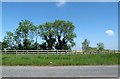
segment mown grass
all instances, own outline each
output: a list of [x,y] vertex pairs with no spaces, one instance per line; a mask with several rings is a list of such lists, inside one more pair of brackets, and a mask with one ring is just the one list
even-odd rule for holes
[[[25,66],[23,65],[36,66],[61,66],[76,65],[114,65],[118,64],[118,58],[120,57],[119,54],[85,54],[69,55],[11,55],[9,54],[5,55],[6,54],[2,55],[2,65],[9,65],[11,66],[16,65],[14,66],[18,65]],[[53,63],[50,63],[51,62]]]

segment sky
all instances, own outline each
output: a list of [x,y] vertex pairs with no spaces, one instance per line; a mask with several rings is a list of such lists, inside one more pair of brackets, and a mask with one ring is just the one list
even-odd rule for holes
[[75,30],[73,31],[76,33],[77,37],[74,39],[76,43],[76,46],[73,47],[73,50],[80,50],[82,46],[82,44],[81,43],[86,39],[90,40],[90,46],[92,47],[96,47],[98,42],[103,42],[105,46],[105,48],[110,49],[118,49],[118,3],[116,2],[68,2],[62,1],[64,2],[3,2],[2,5],[2,37],[0,37],[0,41],[4,37],[7,31],[15,32],[13,31],[18,27],[18,23],[22,20],[27,19],[34,23],[37,26],[46,22],[53,22],[57,19],[64,20],[68,20],[72,22],[75,26]]

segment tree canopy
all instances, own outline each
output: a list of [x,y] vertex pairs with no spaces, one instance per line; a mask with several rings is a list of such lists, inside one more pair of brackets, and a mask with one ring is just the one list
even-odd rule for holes
[[50,22],[46,22],[45,24],[39,26],[40,32],[40,36],[41,36],[43,40],[45,40],[47,44],[46,48],[49,49],[66,50],[72,49],[70,48],[73,47],[75,44],[74,39],[76,36],[75,32],[74,34],[74,30],[75,26],[71,23],[73,22],[61,20],[55,20],[55,22],[51,23]]
[[83,52],[85,52],[89,51],[89,47],[90,41],[86,39],[82,42],[82,48]]
[[97,43],[97,47],[99,51],[105,50],[104,49],[104,45],[101,41],[100,43]]
[[[7,32],[5,37],[4,38],[2,44],[4,45],[1,47],[5,48],[16,49],[22,49],[26,50],[31,49],[37,49],[50,50],[54,49],[55,50],[70,50],[75,44],[74,39],[76,36],[76,34],[74,32],[75,27],[72,22],[68,21],[60,20],[56,20],[53,22],[46,22],[43,24],[38,25],[40,26],[36,26],[30,21],[25,19],[20,22],[19,23],[18,28],[16,28],[16,29],[13,33],[11,32]],[[40,45],[38,42],[38,40],[41,41],[40,37],[44,42],[43,41]]]

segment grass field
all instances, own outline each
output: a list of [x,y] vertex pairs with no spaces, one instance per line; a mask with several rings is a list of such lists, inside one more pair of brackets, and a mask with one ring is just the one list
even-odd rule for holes
[[5,55],[6,54],[2,55],[2,65],[11,65],[9,66],[16,65],[14,66],[19,65],[20,65],[24,66],[22,65],[28,66],[26,65],[33,66],[61,66],[76,65],[114,65],[118,64],[118,57],[119,59],[118,55],[120,54],[85,54],[69,55],[13,55],[7,54]]

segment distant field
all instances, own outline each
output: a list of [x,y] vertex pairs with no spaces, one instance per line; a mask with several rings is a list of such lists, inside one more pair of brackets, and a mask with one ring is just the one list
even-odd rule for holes
[[2,65],[11,65],[9,66],[16,65],[14,66],[19,65],[21,65],[26,66],[24,65],[28,66],[26,65],[33,66],[61,66],[76,65],[114,65],[118,64],[118,58],[120,57],[119,54],[85,54],[69,55],[26,55],[28,54],[22,55],[3,54],[2,57]]

